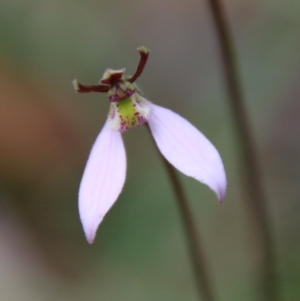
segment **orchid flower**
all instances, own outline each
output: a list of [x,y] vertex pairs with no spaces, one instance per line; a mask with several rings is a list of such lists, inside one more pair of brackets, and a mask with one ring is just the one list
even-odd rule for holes
[[226,177],[222,161],[217,150],[207,138],[191,124],[179,115],[170,110],[154,104],[142,97],[134,83],[141,74],[149,56],[149,51],[145,46],[138,48],[140,55],[140,62],[134,75],[130,78],[124,75],[125,69],[115,70],[107,69],[98,85],[85,86],[79,83],[76,79],[72,82],[76,92],[82,93],[93,92],[107,92],[110,103],[110,108],[107,120],[92,148],[81,182],[79,192],[79,212],[84,231],[88,242],[93,242],[99,225],[108,211],[116,201],[124,185],[126,174],[126,156],[121,133],[137,125],[148,123],[153,136],[160,151],[167,161],[184,174],[194,178],[210,187],[216,194],[220,203],[223,199],[226,191]]

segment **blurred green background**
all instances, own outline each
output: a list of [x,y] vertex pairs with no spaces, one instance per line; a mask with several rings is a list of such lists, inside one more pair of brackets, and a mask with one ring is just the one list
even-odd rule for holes
[[[156,103],[176,111],[196,125],[215,144],[223,159],[228,177],[228,192],[224,204],[218,204],[214,195],[207,187],[181,175],[202,237],[217,297],[222,301],[243,300],[255,300],[254,279],[257,257],[256,249],[257,241],[251,228],[251,216],[244,204],[245,193],[241,184],[241,162],[238,158],[237,142],[222,76],[218,45],[210,13],[206,1],[187,0],[145,1],[76,0],[72,1],[2,0],[0,4],[0,248],[0,298],[4,301],[65,300],[94,300],[193,301],[198,300],[181,222],[169,181],[144,126],[124,133],[128,161],[127,180],[122,194],[101,225],[95,243],[91,246],[86,243],[77,212],[77,192],[83,170],[92,144],[106,120],[109,104],[106,95],[98,94],[76,95],[70,82],[75,78],[86,84],[96,84],[107,67],[117,69],[126,67],[128,74],[134,73],[139,57],[136,47],[144,45],[151,49],[149,61],[138,83],[147,98]],[[300,2],[293,0],[283,2],[265,1],[226,0],[225,4],[237,47],[240,71],[249,114],[256,137],[272,226],[281,290],[285,300],[300,301],[300,184],[300,117],[300,51]]]

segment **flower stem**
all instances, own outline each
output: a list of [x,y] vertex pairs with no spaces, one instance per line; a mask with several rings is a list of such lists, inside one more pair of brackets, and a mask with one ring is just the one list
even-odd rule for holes
[[209,5],[211,10],[219,42],[225,78],[231,109],[239,138],[240,144],[240,152],[246,169],[245,174],[245,180],[246,190],[250,198],[244,197],[247,206],[252,212],[252,218],[256,228],[259,241],[260,251],[260,257],[259,284],[261,291],[262,300],[267,301],[277,301],[281,300],[278,290],[277,276],[275,269],[275,259],[268,215],[266,207],[267,203],[263,187],[256,149],[253,137],[244,103],[244,99],[241,87],[239,81],[235,57],[235,53],[230,31],[220,0],[208,0]]
[[[151,133],[150,135],[159,155],[160,156],[168,174],[170,181],[174,191],[181,216],[185,230],[187,240],[189,248],[190,257],[194,270],[196,283],[199,295],[201,300],[206,301],[215,301],[216,299],[213,292],[212,285],[203,249],[198,231],[196,229],[196,225],[193,218],[191,210],[188,204],[187,198],[185,194],[184,190],[177,173],[171,164],[163,157],[158,149],[154,140]],[[146,124],[147,129],[150,132],[149,126],[150,125]]]

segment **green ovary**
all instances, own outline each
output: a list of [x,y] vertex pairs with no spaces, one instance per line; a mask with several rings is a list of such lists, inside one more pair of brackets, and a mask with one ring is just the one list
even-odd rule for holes
[[129,121],[134,118],[134,115],[136,111],[134,105],[134,104],[131,98],[127,98],[116,103],[117,110],[119,113],[121,118],[125,119]]
[[114,103],[115,104],[116,114],[115,118],[117,117],[119,120],[118,125],[118,129],[122,132],[127,130],[135,126],[143,123],[147,121],[145,112],[144,111],[142,107],[135,101],[135,98],[136,97],[132,96],[128,98]]

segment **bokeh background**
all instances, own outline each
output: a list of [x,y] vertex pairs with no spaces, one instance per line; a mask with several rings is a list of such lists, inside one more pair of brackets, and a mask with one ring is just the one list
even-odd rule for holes
[[[128,160],[127,180],[122,194],[100,227],[95,243],[91,246],[86,243],[78,216],[77,205],[77,192],[83,170],[92,144],[106,119],[109,105],[106,95],[98,94],[79,95],[74,93],[71,82],[75,78],[86,84],[96,84],[106,68],[126,68],[129,74],[134,72],[139,58],[136,47],[144,45],[151,49],[148,65],[138,83],[147,98],[156,103],[170,108],[188,119],[209,137],[221,153],[228,176],[228,193],[224,204],[220,205],[210,190],[192,179],[180,175],[187,191],[205,248],[215,290],[218,300],[255,300],[254,278],[257,261],[257,241],[251,228],[251,215],[243,202],[247,195],[243,190],[241,172],[242,161],[238,157],[238,144],[222,76],[218,46],[210,13],[206,1],[186,0],[144,1],[75,0],[71,1],[1,0],[0,6],[0,299],[4,301],[65,300],[96,300],[191,301],[198,300],[181,222],[169,181],[144,126],[124,134]],[[281,1],[237,0],[225,0],[225,4],[236,44],[242,85],[245,93],[248,112],[256,139],[266,192],[280,280],[280,289],[285,300],[294,301],[300,300],[300,186],[300,118],[300,51],[300,2],[292,0]]]

